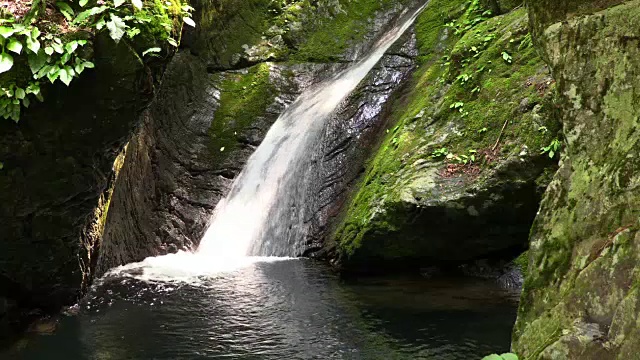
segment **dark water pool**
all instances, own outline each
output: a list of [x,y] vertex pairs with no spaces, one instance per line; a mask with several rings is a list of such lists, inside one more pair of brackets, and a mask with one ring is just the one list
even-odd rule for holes
[[435,279],[411,278],[341,279],[322,264],[305,260],[285,261],[253,264],[241,269],[202,280],[200,284],[147,283],[136,279],[119,277],[106,280],[95,288],[87,299],[78,306],[77,314],[36,326],[37,330],[0,354],[1,359],[98,359],[102,360],[137,359],[407,359],[464,360],[479,359],[487,353],[508,351],[512,326],[516,317],[517,294],[502,290],[491,281],[449,278]]

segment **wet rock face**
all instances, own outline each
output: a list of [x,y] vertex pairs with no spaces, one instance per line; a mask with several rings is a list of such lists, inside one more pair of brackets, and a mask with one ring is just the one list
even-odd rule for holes
[[562,11],[554,13],[551,7],[543,8],[538,1],[531,1],[531,18],[540,22],[533,25],[539,28],[537,42],[544,53],[558,83],[559,107],[562,115],[566,145],[560,168],[549,187],[531,233],[530,264],[514,335],[513,348],[526,359],[616,359],[637,358],[640,341],[640,328],[637,322],[640,301],[637,278],[640,248],[638,184],[640,180],[638,153],[638,127],[640,72],[640,51],[638,45],[640,34],[640,1],[628,1],[618,5],[619,1],[563,1],[558,4]]
[[[385,111],[388,110],[388,102],[391,97],[397,95],[414,68],[417,54],[415,32],[411,30],[391,48],[352,96],[345,103],[333,119],[325,132],[320,151],[312,157],[312,161],[320,163],[315,173],[308,174],[309,182],[313,187],[309,190],[309,197],[313,199],[308,208],[307,216],[304,220],[309,227],[308,248],[306,252],[315,249],[319,249],[327,243],[329,226],[335,224],[337,217],[348,199],[348,193],[353,187],[364,169],[364,161],[370,157],[386,124]],[[311,181],[311,179],[321,179],[321,181]]]
[[[348,192],[362,171],[365,160],[369,157],[377,142],[386,120],[384,116],[389,98],[399,91],[414,67],[416,52],[415,33],[410,29],[387,53],[353,93],[345,100],[322,133],[310,147],[311,151],[293,176],[298,179],[296,188],[285,189],[277,197],[285,206],[277,207],[269,216],[281,219],[274,224],[286,222],[303,228],[285,231],[279,228],[267,229],[265,239],[282,239],[286,247],[295,249],[295,255],[324,256],[324,246],[329,235],[330,226],[334,223],[348,196]],[[298,206],[300,199],[305,199],[302,207]]]
[[[273,64],[261,64],[270,91],[259,96],[269,96],[265,107],[246,127],[239,123],[239,118],[222,119],[221,98],[238,95],[225,86],[225,82],[241,81],[245,77],[253,79],[248,73],[256,69],[222,73],[207,74],[205,63],[186,53],[180,53],[174,59],[165,76],[162,90],[148,111],[141,129],[127,147],[126,159],[114,193],[106,226],[98,271],[102,273],[111,267],[142,259],[147,256],[164,254],[197,247],[217,202],[227,193],[234,178],[241,170],[243,165],[280,114],[312,80],[310,74],[325,66],[281,66]],[[228,133],[212,133],[214,121],[228,121],[233,130]],[[250,112],[246,107],[239,111]]]
[[149,77],[134,50],[124,43],[117,46],[105,37],[98,37],[95,42],[96,70],[86,73],[69,87],[53,86],[45,95],[47,102],[32,105],[17,124],[7,120],[0,121],[0,158],[5,167],[0,172],[0,289],[0,298],[5,297],[22,307],[52,309],[75,300],[77,296],[89,283],[92,276],[104,220],[106,201],[115,177],[114,163],[138,121],[139,116],[153,96],[153,79]]

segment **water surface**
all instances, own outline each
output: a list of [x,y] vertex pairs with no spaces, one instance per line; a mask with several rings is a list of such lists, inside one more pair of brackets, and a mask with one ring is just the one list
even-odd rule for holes
[[117,277],[106,280],[94,289],[86,300],[80,304],[76,316],[61,316],[52,334],[32,333],[0,357],[10,359],[347,359],[411,359],[462,360],[477,359],[483,354],[508,350],[512,325],[515,321],[517,294],[501,290],[493,282],[474,279],[435,279],[411,278],[341,279],[323,264],[307,260],[289,260],[279,262],[257,263],[209,278],[203,278],[199,284],[150,283],[131,278]]

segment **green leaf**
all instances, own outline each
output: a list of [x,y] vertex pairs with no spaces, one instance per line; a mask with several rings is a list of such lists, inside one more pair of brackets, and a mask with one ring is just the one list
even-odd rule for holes
[[69,53],[64,53],[61,58],[60,62],[63,64],[65,64],[70,60],[71,56],[71,54]]
[[184,23],[190,26],[195,27],[196,27],[196,25],[193,19],[189,17],[184,17],[183,19]]
[[105,24],[109,30],[110,36],[117,44],[119,42],[125,33],[127,26],[121,18],[111,13],[110,16],[111,20]]
[[153,47],[144,51],[142,54],[143,58],[146,54],[151,53],[159,53],[161,50],[161,48],[157,47]]
[[68,21],[72,21],[73,19],[74,12],[70,5],[69,4],[59,1],[55,3],[60,10],[60,11],[65,17]]
[[62,44],[59,44],[54,42],[53,44],[52,42],[52,47],[56,53],[63,54],[64,52],[64,48]]
[[490,355],[485,357],[481,360],[505,360],[502,357],[496,354],[492,354]]
[[141,33],[141,30],[138,28],[130,28],[127,30],[127,34],[129,38],[133,38],[137,35]]
[[25,97],[22,101],[22,105],[26,108],[28,108],[30,105],[30,101],[28,97]]
[[75,23],[81,23],[91,16],[94,16],[99,14],[102,13],[108,9],[106,6],[102,6],[98,7],[94,7],[79,13],[74,20]]
[[31,31],[30,38],[33,40],[37,40],[41,33],[39,29],[37,27],[33,27]]
[[510,353],[505,353],[501,355],[502,359],[507,360],[519,360],[518,356],[516,354]]
[[512,56],[506,52],[502,52],[502,56],[504,60],[508,63],[512,63]]
[[54,53],[54,49],[52,47],[48,46],[46,48],[45,46],[44,52],[47,53],[45,54],[50,56]]
[[36,95],[40,93],[40,88],[39,83],[31,83],[27,86],[26,93],[29,94],[34,94]]
[[15,96],[16,98],[21,100],[24,99],[26,94],[24,89],[18,88],[15,92]]
[[47,55],[42,52],[41,52],[37,54],[30,54],[28,57],[28,61],[32,74],[36,74],[45,64],[47,60]]
[[18,40],[12,38],[11,40],[10,38],[8,45],[6,46],[7,50],[11,51],[17,54],[21,54],[23,46]]
[[64,67],[66,68],[60,70],[60,79],[65,85],[69,86],[70,82],[72,81],[75,74],[74,70],[70,67]]
[[68,54],[70,54],[74,52],[77,48],[78,46],[78,42],[76,41],[71,41],[65,45],[65,49]]
[[175,47],[178,47],[178,44],[176,40],[172,38],[168,38],[167,41],[169,44]]
[[50,72],[46,75],[50,82],[53,83],[54,83],[56,79],[58,79],[63,71],[62,69],[56,68],[52,68]]
[[83,62],[84,67],[87,68],[94,68],[95,66],[93,62],[89,61],[84,61],[86,62]]
[[20,32],[24,32],[22,31],[26,30],[26,26],[22,24],[13,24],[14,31],[17,33]]
[[126,0],[114,0],[114,7],[116,7],[116,8],[122,5],[125,1]]
[[92,14],[93,9],[96,9],[94,8],[80,12],[74,20],[74,23],[81,23],[90,17],[91,16],[96,14]]
[[26,45],[29,50],[35,54],[36,52],[37,54],[39,50],[41,46],[41,45],[39,41],[34,39],[30,37],[29,36],[26,40]]
[[95,24],[97,30],[101,30],[106,24],[105,20],[106,19],[102,18]]
[[14,28],[12,27],[0,26],[0,35],[5,38],[8,38],[16,32]]
[[9,71],[13,66],[14,61],[12,56],[6,53],[0,53],[0,73],[3,73]]
[[43,77],[49,73],[53,68],[54,67],[50,65],[46,65],[42,67],[34,77],[34,78],[39,79]]
[[1,161],[0,163],[0,169],[1,171],[4,167],[4,165]]
[[142,0],[131,0],[132,3],[134,7],[136,7],[138,9],[142,9],[143,5],[143,4]]
[[79,4],[82,8],[83,7],[88,3],[88,0],[79,0]]
[[81,63],[77,63],[74,67],[75,72],[79,75],[84,71],[85,67],[84,63],[80,62]]

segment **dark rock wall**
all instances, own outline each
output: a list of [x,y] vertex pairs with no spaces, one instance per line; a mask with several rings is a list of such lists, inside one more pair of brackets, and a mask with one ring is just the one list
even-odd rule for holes
[[89,283],[92,276],[103,226],[106,207],[117,169],[116,159],[129,139],[141,113],[151,100],[153,93],[153,80],[135,52],[124,42],[117,46],[104,36],[95,39],[95,56],[96,70],[88,72],[68,88],[56,85],[46,91],[47,103],[35,104],[24,113],[20,122],[0,121],[0,156],[5,167],[0,172],[0,298],[5,297],[18,306],[53,309],[73,301]]
[[227,193],[235,176],[242,170],[243,165],[285,107],[295,99],[300,91],[310,80],[308,75],[314,69],[306,66],[280,66],[269,63],[269,81],[277,94],[264,113],[253,119],[251,125],[232,135],[236,142],[234,147],[228,146],[221,152],[222,146],[216,146],[210,130],[222,96],[220,86],[224,78],[236,73],[207,73],[205,64],[192,55],[183,52],[177,55],[167,71],[161,92],[145,116],[144,125],[129,144],[124,167],[118,180],[109,213],[99,265],[99,274],[111,267],[142,259],[147,256],[163,254],[197,247],[217,202]]

